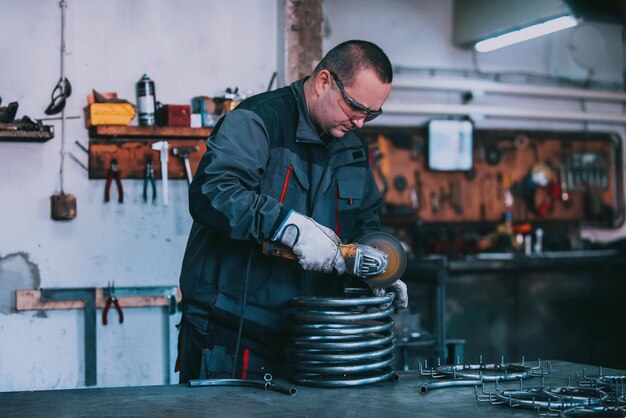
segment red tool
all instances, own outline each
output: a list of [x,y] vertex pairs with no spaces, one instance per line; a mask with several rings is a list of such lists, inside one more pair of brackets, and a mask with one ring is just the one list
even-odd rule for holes
[[123,312],[118,300],[115,295],[115,291],[114,284],[109,283],[108,290],[109,295],[105,302],[105,306],[103,310],[102,319],[103,325],[107,326],[108,322],[108,313],[112,305],[114,305],[119,317],[119,324],[123,323],[124,317]]
[[540,204],[537,208],[537,216],[545,216],[548,212],[553,206],[555,201],[560,198],[561,194],[561,190],[559,185],[554,181],[551,180],[545,188],[546,190],[546,196],[542,200]]
[[110,202],[110,189],[113,179],[115,179],[118,191],[118,202],[123,204],[123,190],[119,168],[118,161],[117,159],[111,159],[110,167],[107,174],[107,178],[105,188],[105,202]]

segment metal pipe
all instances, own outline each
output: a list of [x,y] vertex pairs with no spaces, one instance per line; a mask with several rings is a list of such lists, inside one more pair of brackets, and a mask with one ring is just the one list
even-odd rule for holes
[[296,335],[316,336],[320,338],[324,336],[347,336],[351,335],[356,336],[363,334],[374,334],[386,332],[394,327],[394,321],[389,317],[387,318],[381,318],[375,323],[371,325],[353,324],[333,324],[329,323],[315,324],[306,324],[298,323],[293,325],[293,330]]
[[288,387],[271,382],[270,381],[270,386],[269,390],[275,391],[281,393],[291,396],[295,396],[297,393],[297,389],[294,387]]
[[305,350],[297,351],[295,354],[300,361],[305,359],[323,362],[340,362],[361,361],[378,359],[392,354],[393,350],[393,345],[379,350],[353,353],[344,353],[340,354],[320,352],[317,350]]
[[196,380],[189,380],[188,384],[190,388],[191,387],[220,386],[243,387],[249,387],[267,390],[271,390],[272,383],[269,381],[245,380],[246,379],[198,379]]
[[442,388],[452,387],[469,386],[475,386],[482,385],[483,381],[481,380],[474,380],[459,379],[455,380],[434,381],[421,385],[419,389],[421,394],[425,394],[432,390]]
[[626,102],[626,94],[608,91],[558,87],[544,86],[533,86],[526,84],[510,84],[479,80],[472,80],[453,78],[425,78],[413,79],[399,78],[393,82],[393,89],[399,89],[408,90],[412,89],[432,91],[445,91],[489,93],[507,95],[530,96],[559,99],[571,99],[578,100],[585,99],[598,101],[615,102]]
[[[301,341],[295,340],[294,343],[296,348],[307,348],[325,350],[345,350],[376,347],[389,344],[393,339],[393,333],[387,333],[389,334],[381,338],[371,336],[353,341],[336,342],[322,341]],[[349,337],[350,339],[354,339],[356,337]]]
[[508,118],[515,119],[530,119],[554,121],[559,121],[580,122],[584,121],[591,122],[600,122],[622,124],[626,123],[626,114],[622,113],[602,113],[555,111],[550,109],[524,108],[514,108],[498,106],[464,105],[442,104],[410,104],[390,103],[385,106],[385,114],[412,115],[454,115],[459,116],[482,117]]
[[325,311],[321,310],[296,312],[293,316],[294,320],[299,320],[313,322],[325,322],[329,317],[333,317],[334,321],[342,323],[346,322],[350,322],[374,320],[386,317],[393,313],[395,308],[390,307],[384,310],[376,312],[367,312],[361,313],[355,312],[333,311]]
[[394,297],[391,293],[387,295],[374,297],[344,298],[330,298],[308,297],[299,297],[292,299],[293,306],[304,307],[312,307],[316,308],[323,307],[357,307],[369,305],[376,306],[393,302]]
[[357,386],[375,383],[392,380],[393,381],[398,381],[397,375],[391,368],[384,370],[384,374],[375,374],[364,377],[349,377],[341,379],[320,379],[319,374],[309,373],[299,374],[295,376],[295,380],[302,385],[317,387],[329,387],[333,388],[340,387],[346,387]]
[[362,372],[373,371],[389,366],[393,363],[393,357],[388,358],[378,362],[346,366],[342,365],[334,366],[329,366],[321,362],[312,362],[305,364],[299,364],[294,367],[299,371],[306,372],[315,372],[329,374],[345,374],[357,372]]

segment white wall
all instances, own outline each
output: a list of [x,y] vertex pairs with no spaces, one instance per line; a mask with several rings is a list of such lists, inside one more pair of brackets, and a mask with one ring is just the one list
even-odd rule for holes
[[[125,202],[118,205],[114,189],[112,203],[103,203],[104,180],[88,180],[86,171],[68,157],[65,161],[65,192],[76,195],[79,215],[71,222],[51,221],[49,197],[58,190],[61,135],[60,123],[55,120],[56,138],[43,144],[0,143],[0,301],[14,297],[14,288],[105,286],[114,279],[116,286],[176,285],[190,224],[185,180],[170,181],[170,206],[143,204],[141,180],[124,180]],[[196,0],[178,1],[126,0],[68,0],[66,31],[66,74],[74,88],[66,107],[66,116],[81,116],[90,90],[117,91],[119,96],[135,102],[135,83],[146,71],[156,83],[157,99],[163,103],[186,104],[196,95],[217,95],[229,86],[263,92],[276,68],[277,0],[239,0],[235,2]],[[60,10],[58,0],[0,0],[0,95],[5,106],[12,101],[19,101],[18,117],[42,118],[60,74]],[[67,388],[83,385],[83,311],[47,311],[45,315],[32,312],[10,313],[5,309],[0,315],[0,390]],[[164,383],[165,376],[162,309],[127,309],[124,325],[117,324],[114,311],[108,327],[98,326],[98,383],[109,386]],[[89,143],[83,118],[66,121],[66,148],[86,164],[87,156],[73,142]],[[160,199],[160,180],[157,184]]]
[[[124,180],[125,204],[103,203],[104,180],[88,181],[86,172],[68,157],[65,162],[65,191],[77,196],[79,217],[68,223],[50,221],[49,196],[58,190],[60,123],[54,122],[58,136],[45,144],[0,143],[0,391],[79,387],[83,381],[82,311],[49,311],[44,315],[33,312],[15,313],[6,308],[15,288],[104,286],[112,279],[117,286],[176,285],[190,223],[185,181],[170,181],[170,206],[144,204],[141,199],[141,180]],[[80,116],[90,90],[117,91],[119,96],[135,102],[134,85],[145,71],[155,80],[158,101],[181,105],[197,95],[216,95],[230,85],[259,92],[266,88],[277,61],[277,1],[159,0],[70,0],[67,15],[67,42],[66,73],[74,89],[66,108],[67,116]],[[384,47],[395,65],[414,67],[472,68],[471,53],[452,46],[452,0],[325,0],[327,35],[324,40],[325,51],[341,41],[353,38],[369,39]],[[0,0],[0,93],[4,105],[11,101],[20,102],[19,117],[41,118],[59,74],[60,13],[57,0]],[[165,374],[162,313],[160,309],[128,309],[123,326],[112,320],[107,327],[98,326],[98,382],[104,386],[163,384]],[[478,58],[483,71],[529,71],[582,78],[585,73],[568,54],[569,33],[558,33],[548,39],[536,40]],[[621,27],[597,24],[605,50],[596,64],[597,79],[607,82],[622,82],[622,56]],[[82,118],[67,121],[66,148],[86,163],[86,154],[73,144],[75,139],[87,145],[88,135]],[[478,122],[489,127],[512,127],[584,129],[583,124],[556,124],[499,120]],[[420,124],[425,118],[382,116],[380,124]],[[412,95],[394,91],[390,101],[418,100]],[[625,234],[621,232],[592,232],[602,239]],[[622,127],[589,125],[589,129],[616,129],[623,134]],[[436,99],[455,103],[458,98],[440,94]]]

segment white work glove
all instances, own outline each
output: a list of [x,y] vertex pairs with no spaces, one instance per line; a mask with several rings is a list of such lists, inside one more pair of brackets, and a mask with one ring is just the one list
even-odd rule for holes
[[390,304],[381,305],[381,309],[386,309],[392,304],[395,308],[400,309],[407,308],[408,304],[408,297],[407,286],[402,280],[398,280],[386,288],[373,288],[372,291],[374,295],[379,297],[384,296],[389,293],[394,293],[395,297],[392,303]]
[[277,240],[290,247],[298,258],[298,262],[305,271],[320,271],[326,273],[332,273],[334,269],[338,274],[342,274],[346,272],[345,261],[339,247],[340,240],[332,230],[324,226],[319,224],[312,219],[295,211],[291,210],[272,238],[273,242]]

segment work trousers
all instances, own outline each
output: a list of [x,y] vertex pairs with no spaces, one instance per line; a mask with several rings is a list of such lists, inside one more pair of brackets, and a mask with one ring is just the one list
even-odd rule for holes
[[[236,333],[226,329],[216,324],[211,324],[209,331],[200,330],[183,318],[180,325],[178,344],[178,358],[177,367],[180,371],[179,383],[186,384],[190,380],[199,379],[232,378],[233,365],[237,340]],[[270,373],[274,377],[284,376],[284,365],[273,362],[263,358],[249,348],[241,344],[239,351],[234,378],[262,380],[265,373]]]

